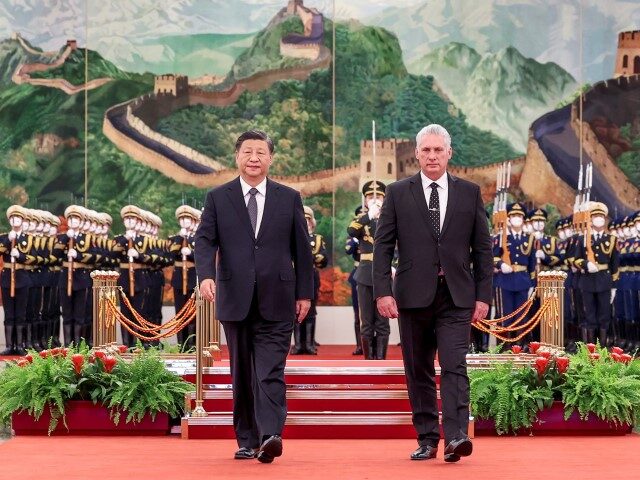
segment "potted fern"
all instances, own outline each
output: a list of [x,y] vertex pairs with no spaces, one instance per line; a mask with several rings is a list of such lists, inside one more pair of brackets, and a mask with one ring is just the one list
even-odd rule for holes
[[470,405],[472,414],[476,417],[475,433],[479,435],[486,434],[526,433],[541,434],[566,434],[569,430],[574,433],[621,434],[628,433],[640,418],[640,360],[633,360],[631,356],[608,351],[595,345],[580,344],[576,355],[555,356],[547,352],[540,352],[531,366],[516,366],[511,362],[497,364],[490,369],[469,371],[471,387]]
[[63,434],[67,433],[134,434],[166,434],[169,429],[169,418],[181,416],[185,394],[193,390],[194,386],[167,370],[156,349],[143,350],[128,360],[123,359],[118,352],[90,352],[86,345],[82,344],[76,348],[55,348],[38,353],[30,352],[23,358],[8,365],[0,374],[0,422],[5,425],[11,424],[16,434]]

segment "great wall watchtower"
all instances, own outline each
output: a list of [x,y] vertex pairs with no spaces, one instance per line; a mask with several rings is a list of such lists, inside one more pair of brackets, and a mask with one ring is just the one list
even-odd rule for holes
[[297,11],[298,7],[302,7],[303,5],[303,0],[289,0],[287,7],[287,12],[289,15],[293,15],[297,13]]
[[360,176],[359,185],[360,189],[364,183],[370,180],[377,179],[387,184],[414,174],[417,170],[418,163],[415,157],[415,141],[407,139],[393,139],[376,140],[376,148],[375,163],[373,159],[373,140],[363,140],[360,144]]
[[155,77],[154,86],[154,94],[166,94],[178,97],[188,93],[188,77],[181,75],[166,74],[164,75],[159,75]]
[[66,46],[70,48],[73,51],[77,49],[77,40],[73,39],[68,39],[66,42]]
[[627,76],[636,74],[640,74],[640,30],[619,33],[614,77]]

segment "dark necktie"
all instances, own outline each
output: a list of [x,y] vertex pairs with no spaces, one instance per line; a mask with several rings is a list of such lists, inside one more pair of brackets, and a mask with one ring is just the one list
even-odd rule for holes
[[431,192],[429,202],[429,217],[437,239],[439,238],[440,232],[440,213],[439,196],[437,191],[438,187],[437,183],[433,182],[430,186],[431,188]]
[[259,191],[255,188],[251,188],[249,191],[250,196],[247,205],[250,221],[255,235],[256,230],[258,209],[257,204],[256,195]]

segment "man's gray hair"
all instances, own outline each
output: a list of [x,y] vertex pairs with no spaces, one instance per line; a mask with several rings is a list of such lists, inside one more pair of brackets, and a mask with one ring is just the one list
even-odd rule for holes
[[421,129],[416,136],[416,143],[417,147],[420,144],[422,137],[429,134],[442,136],[447,147],[451,147],[451,139],[450,135],[446,129],[438,124],[430,124]]

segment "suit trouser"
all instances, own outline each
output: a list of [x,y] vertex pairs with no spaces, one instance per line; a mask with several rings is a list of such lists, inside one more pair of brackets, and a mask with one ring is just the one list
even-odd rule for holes
[[611,321],[610,294],[611,295],[609,290],[601,292],[589,292],[582,290],[582,299],[584,307],[584,312],[585,318],[583,326],[590,329],[608,329]]
[[437,350],[441,369],[440,389],[442,401],[442,418],[445,442],[464,437],[468,432],[469,408],[469,380],[467,374],[466,356],[468,349],[473,308],[457,308],[452,299],[444,277],[439,277],[435,299],[428,308],[399,309],[399,320],[401,344],[413,421],[421,445],[437,446],[440,436],[434,360]]
[[260,316],[257,299],[254,295],[249,314],[244,320],[237,322],[222,321],[229,351],[233,390],[233,419],[237,442],[240,447],[257,448],[260,444],[263,437],[282,433],[287,413],[286,400],[286,386],[284,378],[285,361],[288,353],[294,320],[268,321]]
[[374,335],[388,337],[390,333],[389,319],[381,316],[378,311],[373,295],[373,287],[359,283],[357,284],[358,304],[360,309],[361,331],[361,336],[365,338],[372,339]]

